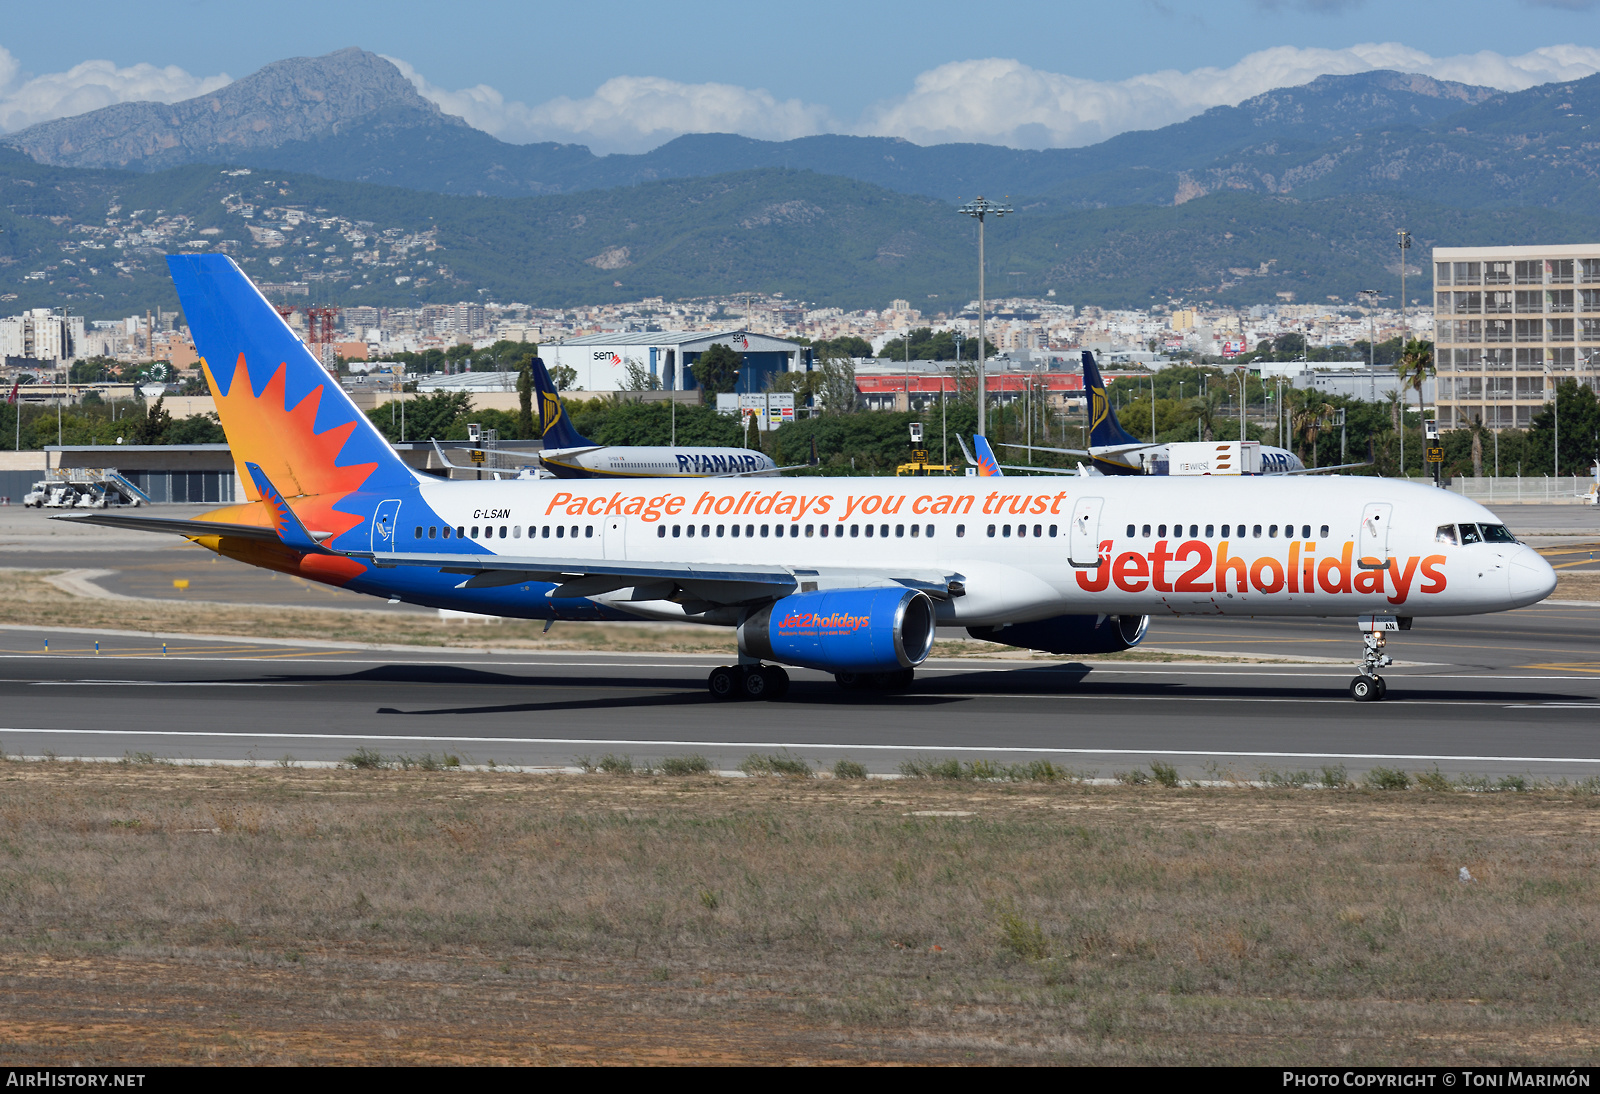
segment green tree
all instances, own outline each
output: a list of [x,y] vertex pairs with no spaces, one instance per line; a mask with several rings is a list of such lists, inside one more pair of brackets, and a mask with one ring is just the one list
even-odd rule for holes
[[825,411],[830,414],[852,414],[857,408],[857,393],[854,362],[850,357],[831,355],[822,359],[818,367],[820,374],[819,389]]
[[[956,341],[954,332],[946,330],[935,333],[928,327],[912,329],[910,336],[910,355],[913,360],[956,360]],[[906,338],[891,339],[877,354],[878,358],[888,358],[892,360],[904,360],[906,356]],[[977,360],[977,348],[975,340],[967,339],[961,346],[961,358]],[[994,356],[999,353],[993,343],[985,338],[986,356]]]
[[660,378],[648,372],[645,368],[635,361],[629,360],[626,365],[624,372],[623,390],[632,391],[640,391],[659,390],[663,387]]
[[[1546,404],[1534,417],[1527,433],[1526,455],[1529,465],[1523,473],[1542,474],[1558,467],[1557,474],[1586,474],[1600,454],[1600,405],[1592,388],[1568,377],[1559,383],[1554,402]],[[1556,432],[1559,432],[1559,464],[1555,459]],[[1502,435],[1502,467],[1505,461],[1505,444]]]
[[556,390],[561,392],[581,390],[575,386],[577,378],[576,370],[568,366],[557,365],[548,369],[551,380]]
[[533,439],[535,435],[535,429],[532,406],[533,378],[530,364],[524,364],[519,373],[517,385],[519,405],[517,433],[518,439],[524,440]]
[[822,340],[811,344],[815,357],[819,360],[827,356],[841,356],[849,358],[869,358],[873,356],[870,342],[858,336],[846,335],[829,340]]
[[164,408],[164,395],[157,398],[156,402],[148,407],[145,416],[140,419],[135,419],[130,432],[129,443],[144,445],[159,445],[168,443],[167,434],[174,423],[170,413]]
[[[1398,368],[1398,375],[1402,392],[1402,404],[1406,402],[1405,389],[1409,387],[1415,391],[1420,411],[1423,407],[1422,391],[1427,378],[1434,374],[1434,358],[1432,342],[1412,338],[1406,342],[1400,354]],[[1401,441],[1402,454],[1404,449],[1404,436],[1402,432]],[[1402,429],[1404,420],[1404,404],[1402,406]]]
[[[405,437],[409,440],[424,439],[450,439],[451,430],[459,423],[463,440],[465,436],[465,424],[471,409],[471,399],[469,393],[457,391],[442,391],[432,394],[406,398],[404,404]],[[370,421],[392,442],[400,442],[400,404],[391,402],[367,412]]]
[[227,437],[215,412],[203,415],[195,415],[173,421],[166,431],[164,440],[160,443],[176,445],[226,443]]
[[737,447],[743,442],[738,416],[720,414],[714,408],[701,405],[678,405],[675,410],[667,403],[618,402],[608,399],[594,399],[583,403],[569,404],[568,409],[574,429],[601,444],[624,445],[667,445],[671,438],[675,418],[677,440],[680,445]]
[[696,382],[703,392],[703,399],[710,405],[714,405],[718,394],[731,393],[736,389],[742,364],[742,356],[729,347],[717,342],[698,356],[691,368]]

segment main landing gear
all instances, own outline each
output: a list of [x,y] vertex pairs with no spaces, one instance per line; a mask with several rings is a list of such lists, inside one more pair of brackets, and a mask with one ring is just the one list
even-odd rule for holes
[[772,701],[782,699],[788,692],[790,681],[788,673],[780,665],[755,665],[720,666],[712,670],[707,679],[708,689],[713,698],[724,701],[747,700],[761,700]]
[[1383,625],[1381,620],[1374,623],[1365,619],[1361,621],[1364,648],[1363,657],[1358,667],[1358,673],[1349,686],[1350,697],[1359,702],[1380,701],[1386,697],[1386,683],[1376,670],[1392,664],[1392,658],[1382,652],[1386,639],[1385,631],[1377,628]]
[[896,692],[908,690],[914,679],[914,668],[906,668],[895,671],[882,673],[835,673],[835,679],[839,686],[847,690],[871,690],[887,692]]

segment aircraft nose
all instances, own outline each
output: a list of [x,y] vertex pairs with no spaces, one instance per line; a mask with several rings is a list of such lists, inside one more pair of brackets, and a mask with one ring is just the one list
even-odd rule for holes
[[1531,547],[1524,546],[1511,557],[1507,568],[1509,576],[1509,595],[1520,606],[1536,603],[1546,598],[1556,589],[1557,575],[1548,562]]

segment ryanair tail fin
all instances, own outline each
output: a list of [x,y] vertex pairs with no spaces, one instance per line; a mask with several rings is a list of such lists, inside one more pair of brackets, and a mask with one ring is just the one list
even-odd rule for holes
[[567,449],[587,447],[597,447],[594,442],[580,435],[572,426],[556,387],[542,360],[536,357],[531,364],[541,423],[541,435],[547,449]]
[[1138,439],[1127,432],[1120,424],[1112,410],[1092,352],[1085,350],[1082,354],[1083,381],[1085,390],[1090,402],[1090,423],[1089,445],[1095,447],[1134,444],[1140,443]]
[[[288,498],[316,496],[311,512],[329,511],[350,493],[409,490],[420,481],[382,436],[230,257],[217,254],[167,256],[169,268],[246,495],[257,501],[263,497],[259,483],[268,480]],[[319,525],[340,532],[360,519],[345,507],[342,518],[318,517]]]

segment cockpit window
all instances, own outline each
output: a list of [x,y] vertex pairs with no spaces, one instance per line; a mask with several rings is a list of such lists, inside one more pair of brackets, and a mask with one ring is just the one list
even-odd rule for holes
[[1506,526],[1498,524],[1482,524],[1480,527],[1485,541],[1493,543],[1514,543],[1518,542]]
[[1439,527],[1436,532],[1436,542],[1446,544],[1456,545],[1458,540],[1455,525],[1445,525]]
[[1461,542],[1464,545],[1474,544],[1482,542],[1482,537],[1479,532],[1478,526],[1474,524],[1460,524]]

